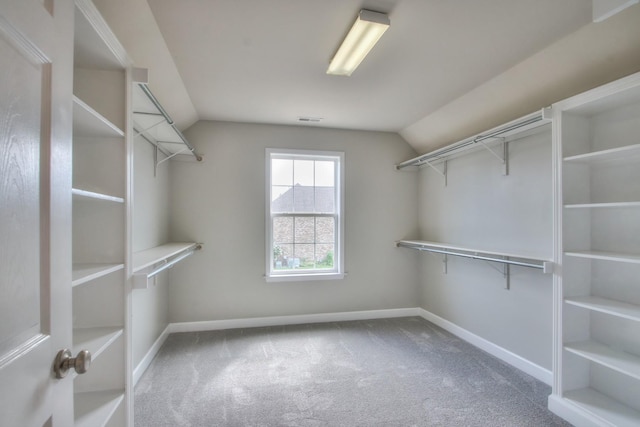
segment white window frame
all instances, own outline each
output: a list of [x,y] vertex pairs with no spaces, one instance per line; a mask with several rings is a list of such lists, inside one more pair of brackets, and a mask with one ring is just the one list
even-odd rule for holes
[[[344,190],[345,186],[344,171],[344,152],[289,149],[279,149],[267,148],[266,153],[266,201],[265,205],[266,219],[266,268],[265,278],[267,282],[322,280],[339,280],[344,278]],[[334,179],[336,195],[334,216],[336,223],[335,227],[336,233],[334,252],[334,270],[275,270],[273,259],[273,214],[271,213],[272,185],[271,161],[273,157],[280,158],[300,159],[307,160],[331,160],[336,162],[338,166],[334,170],[335,175]]]

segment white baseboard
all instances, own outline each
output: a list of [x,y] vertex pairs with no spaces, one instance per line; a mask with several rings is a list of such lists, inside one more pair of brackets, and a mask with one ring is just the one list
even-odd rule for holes
[[171,323],[169,326],[169,333],[182,332],[193,332],[215,330],[288,325],[312,323],[320,323],[344,321],[364,320],[415,316],[420,316],[420,308],[404,308],[400,309],[394,309],[376,310],[302,315],[279,316],[255,318],[221,320],[209,321]]
[[424,309],[419,308],[420,316],[464,340],[511,365],[520,370],[551,386],[553,380],[553,376],[552,372],[526,359],[460,327],[455,324]]
[[160,348],[166,340],[169,334],[169,324],[156,340],[143,358],[138,365],[134,368],[133,373],[133,386],[135,386],[143,374],[149,366],[154,358],[157,354]]

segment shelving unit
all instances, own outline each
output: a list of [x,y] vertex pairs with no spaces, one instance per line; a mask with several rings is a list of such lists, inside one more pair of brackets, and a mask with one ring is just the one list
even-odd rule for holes
[[131,415],[130,367],[128,352],[129,302],[130,286],[126,276],[129,240],[128,219],[130,184],[128,113],[128,87],[130,83],[130,65],[125,52],[91,0],[75,0],[74,85],[73,110],[73,258],[72,284],[73,320],[73,355],[82,350],[89,350],[92,355],[92,363],[87,373],[80,375],[73,373],[75,426],[132,426]]
[[554,278],[555,336],[553,393],[549,400],[549,408],[576,425],[640,426],[640,330],[640,143],[640,74],[636,74],[561,102],[554,106],[554,137],[557,177],[556,261],[560,266]]
[[[146,78],[141,75],[146,74],[146,70],[137,69],[140,81],[135,82],[133,86],[133,124],[135,136],[143,138],[155,147],[155,166],[171,159],[179,157],[202,162],[202,157],[189,142],[176,126],[174,122],[155,96],[154,96],[146,82]],[[159,159],[158,152],[162,153],[164,157]]]
[[510,289],[510,266],[514,265],[524,267],[539,269],[546,273],[551,273],[553,269],[553,265],[552,261],[520,254],[490,251],[458,246],[436,242],[417,240],[401,240],[395,243],[397,247],[402,247],[440,254],[444,256],[443,261],[445,274],[447,270],[447,256],[454,256],[479,260],[498,263],[504,266],[503,274],[506,280],[506,289]]
[[[508,146],[509,142],[538,131],[544,126],[551,123],[551,112],[548,108],[539,111],[466,139],[426,153],[398,164],[395,168],[399,170],[411,167],[429,166],[444,178],[446,186],[447,174],[447,160],[473,151],[484,149],[502,163],[504,168],[503,175],[509,175],[509,153]],[[501,149],[497,151],[492,147],[497,144],[501,144]],[[441,171],[436,165],[442,164]]]

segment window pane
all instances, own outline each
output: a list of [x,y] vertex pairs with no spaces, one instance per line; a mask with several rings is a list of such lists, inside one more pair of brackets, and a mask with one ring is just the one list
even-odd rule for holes
[[335,223],[334,218],[330,217],[316,217],[316,236],[315,243],[328,243],[332,244],[335,243]]
[[278,185],[291,186],[294,184],[293,179],[293,160],[281,159],[271,159],[271,185]]
[[315,187],[315,201],[314,212],[321,213],[335,213],[335,187]]
[[[294,247],[294,257],[299,260],[298,268],[305,269],[315,268],[314,255],[315,245],[311,244],[296,244]],[[295,262],[298,263],[298,261]]]
[[292,212],[314,212],[315,196],[314,191],[314,187],[310,186],[304,186],[296,185],[293,189],[293,202],[295,206],[295,210]]
[[290,258],[293,256],[293,244],[275,244],[273,248],[273,259],[274,269],[278,270],[283,269],[288,269],[293,267],[289,267]]
[[273,186],[271,191],[272,195],[271,212],[278,213],[285,213],[294,211],[293,207],[294,201],[293,187],[287,186]]
[[334,244],[317,244],[316,247],[316,255],[315,253],[316,261],[316,268],[334,268]]
[[310,160],[294,160],[294,184],[304,186],[314,186],[314,161]]
[[273,219],[273,240],[275,245],[286,243],[294,243],[294,223],[292,217],[277,217]]
[[301,243],[315,243],[315,224],[314,217],[295,217],[295,238],[294,243],[298,244]]
[[331,161],[315,161],[315,186],[334,187],[335,185],[334,181],[335,177],[335,162]]

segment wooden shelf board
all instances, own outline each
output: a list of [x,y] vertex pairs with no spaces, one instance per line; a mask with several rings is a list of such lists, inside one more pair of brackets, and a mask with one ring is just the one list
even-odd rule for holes
[[640,202],[613,202],[609,203],[597,203],[575,204],[567,204],[563,207],[570,209],[591,208],[605,208],[636,207],[640,207]]
[[120,197],[112,196],[105,194],[74,188],[73,187],[72,192],[74,200],[95,200],[112,202],[119,203],[124,203],[124,199]]
[[91,263],[84,264],[74,264],[72,272],[72,286],[77,286],[93,280],[124,268],[124,264],[113,264]]
[[105,426],[124,399],[124,390],[110,390],[106,391],[101,391],[74,393],[74,419],[75,417],[74,427],[88,427]]
[[613,261],[620,262],[632,263],[636,263],[640,264],[640,255],[636,255],[620,253],[611,252],[595,251],[567,251],[564,255],[575,257]]
[[134,273],[148,267],[152,266],[157,263],[173,256],[193,247],[197,246],[197,243],[189,242],[184,242],[182,243],[169,243],[160,246],[137,252],[133,254],[133,271]]
[[614,425],[620,427],[637,427],[640,423],[640,412],[637,411],[623,404],[590,388],[564,392],[564,398],[584,411],[599,418],[607,421],[607,425]]
[[564,158],[564,162],[585,163],[594,163],[621,160],[627,160],[629,157],[640,156],[640,143],[627,146],[583,154]]
[[595,341],[584,341],[580,342],[570,343],[565,344],[565,350],[574,353],[591,361],[629,376],[640,380],[640,357],[618,350],[612,348]]
[[545,259],[535,256],[503,252],[498,252],[458,246],[443,243],[419,240],[401,240],[397,243],[406,243],[412,245],[422,245],[442,249],[450,249],[458,251],[462,251],[471,253],[484,254],[503,257],[507,257],[521,259],[530,259],[535,261],[548,262],[551,260]]
[[640,321],[640,306],[604,298],[593,296],[584,296],[580,297],[565,298],[565,302],[568,304],[581,307],[630,320]]
[[73,333],[73,349],[72,353],[75,355],[82,350],[90,350],[92,357],[92,361],[95,361],[105,349],[109,347],[115,340],[123,334],[123,330],[122,327],[95,327],[93,328],[74,328]]
[[79,98],[75,96],[73,98],[73,133],[74,137],[97,137],[120,138],[124,137],[124,132]]

